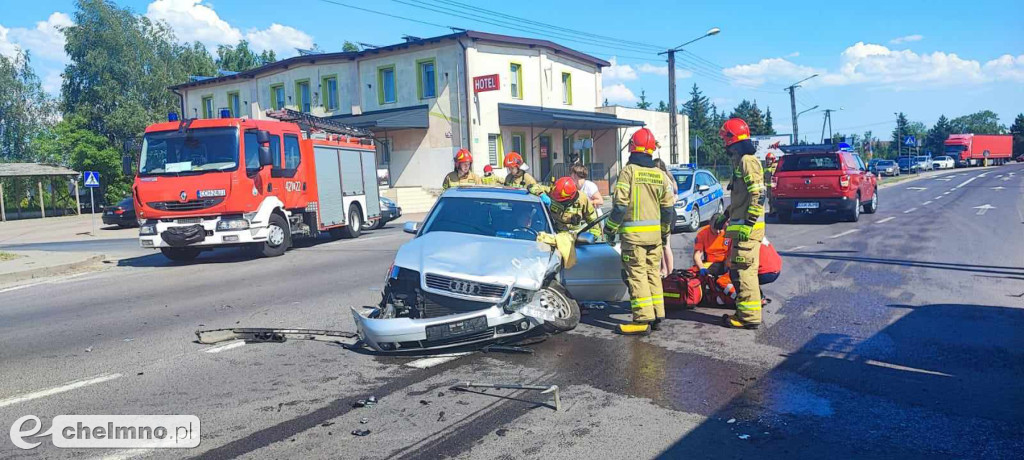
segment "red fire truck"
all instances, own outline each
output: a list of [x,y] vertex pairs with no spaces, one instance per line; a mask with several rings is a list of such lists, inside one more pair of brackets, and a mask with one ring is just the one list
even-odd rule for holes
[[[267,112],[275,121],[243,118],[191,119],[176,120],[172,113],[168,122],[151,125],[145,131],[133,186],[133,195],[140,224],[141,247],[159,249],[168,258],[179,261],[192,260],[202,251],[217,247],[244,245],[267,257],[282,255],[291,245],[293,238],[317,236],[327,232],[333,237],[358,238],[362,224],[378,219],[380,215],[374,145],[369,132],[290,110]],[[131,158],[126,155],[124,167],[131,174]]]

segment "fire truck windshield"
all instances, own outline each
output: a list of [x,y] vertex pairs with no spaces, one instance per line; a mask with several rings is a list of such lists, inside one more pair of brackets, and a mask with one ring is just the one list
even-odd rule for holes
[[203,128],[188,130],[184,132],[172,131],[147,133],[144,138],[139,168],[139,175],[179,175],[200,174],[211,171],[223,171],[237,169],[239,154],[238,143],[238,128]]

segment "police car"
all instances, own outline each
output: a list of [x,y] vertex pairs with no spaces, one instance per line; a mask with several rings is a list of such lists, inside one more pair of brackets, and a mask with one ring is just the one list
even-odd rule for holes
[[724,191],[721,184],[710,171],[691,167],[671,168],[668,172],[673,176],[678,186],[675,209],[677,215],[676,222],[676,228],[691,232],[695,231],[700,227],[701,223],[709,221],[714,214],[725,210]]

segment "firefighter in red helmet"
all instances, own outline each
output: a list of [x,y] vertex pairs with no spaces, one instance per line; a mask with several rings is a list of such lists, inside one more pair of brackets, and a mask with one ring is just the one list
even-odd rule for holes
[[480,185],[482,182],[479,176],[472,172],[472,165],[473,159],[471,154],[468,149],[462,148],[456,153],[454,159],[455,167],[454,171],[446,175],[441,188],[444,190],[454,186],[467,185]]
[[[553,186],[549,187],[538,184],[530,188],[532,194],[545,194],[551,199],[546,201],[556,232],[575,232],[598,219],[597,211],[588,197],[579,192],[576,180],[570,175],[557,180]],[[601,230],[597,224],[587,230],[597,238],[602,236]]]
[[524,163],[522,156],[517,152],[508,152],[504,159],[503,165],[506,167],[507,173],[504,183],[505,186],[525,189],[530,190],[533,185],[538,184],[532,175],[527,172],[528,167]]
[[732,192],[730,205],[726,212],[727,225],[725,237],[730,240],[730,252],[726,262],[733,283],[737,288],[736,311],[734,315],[723,315],[723,322],[726,327],[753,329],[758,328],[762,320],[761,310],[762,306],[758,278],[759,254],[761,242],[765,235],[765,225],[763,220],[766,195],[763,169],[760,162],[754,155],[756,149],[750,138],[750,130],[748,124],[740,118],[732,118],[724,123],[719,133],[731,158],[733,171],[730,184]]
[[675,219],[674,205],[675,197],[664,173],[654,165],[653,155],[658,145],[653,134],[648,128],[641,128],[633,134],[629,142],[630,156],[628,162],[622,169],[615,184],[613,198],[613,208],[605,226],[605,234],[608,241],[613,243],[616,236],[621,236],[621,258],[630,295],[632,322],[619,325],[619,332],[625,334],[643,334],[657,329],[665,315],[661,273],[663,246],[670,234],[671,226]]

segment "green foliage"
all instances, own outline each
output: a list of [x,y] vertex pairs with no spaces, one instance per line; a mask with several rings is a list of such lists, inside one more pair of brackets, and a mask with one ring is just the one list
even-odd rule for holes
[[950,122],[952,131],[954,133],[991,134],[1002,134],[1006,133],[1006,127],[999,123],[999,119],[997,114],[989,110],[984,110],[975,113],[955,118]]
[[31,68],[29,56],[19,52],[11,59],[0,54],[0,161],[17,161],[24,162],[33,161],[35,154],[31,140],[53,123],[55,104],[42,89],[40,81]]
[[663,101],[659,101],[657,108],[655,110],[659,112],[669,112],[669,106]]
[[952,127],[949,121],[943,114],[939,118],[936,122],[928,131],[924,138],[923,145],[924,151],[930,151],[933,156],[940,156],[944,150],[944,143],[952,132]]
[[767,127],[767,121],[765,116],[757,105],[756,100],[751,102],[744,99],[733,111],[730,115],[730,118],[740,118],[746,121],[751,131],[751,135],[762,135],[769,134]]
[[702,93],[695,83],[690,91],[690,98],[683,106],[683,112],[689,117],[691,142],[695,142],[699,138],[702,145],[698,148],[692,151],[700,165],[725,165],[729,163],[723,142],[717,133],[725,119],[725,114],[717,112],[717,108]]
[[647,110],[649,110],[652,105],[652,103],[646,100],[645,90],[641,90],[641,93],[639,97],[640,100],[636,104],[636,108]]
[[216,64],[220,69],[237,72],[245,71],[272,63],[277,60],[274,52],[266,50],[259,54],[251,50],[247,41],[242,40],[235,46],[219,45],[217,51],[217,59]]
[[1013,124],[1010,128],[1010,131],[1013,136],[1013,145],[1012,150],[1015,157],[1024,156],[1024,113],[1022,113],[1017,115]]
[[78,171],[98,171],[101,176],[101,192],[108,202],[114,202],[130,193],[130,179],[123,176],[121,170],[121,152],[105,137],[89,129],[87,121],[83,116],[77,115],[60,121],[53,129],[36,139],[36,144],[41,157],[48,163],[64,165]]
[[770,107],[768,107],[765,112],[764,129],[764,133],[762,134],[769,135],[773,135],[777,134],[773,126],[773,122]]
[[360,51],[360,47],[356,44],[346,40],[343,45],[342,47],[342,51],[345,52],[356,52]]

